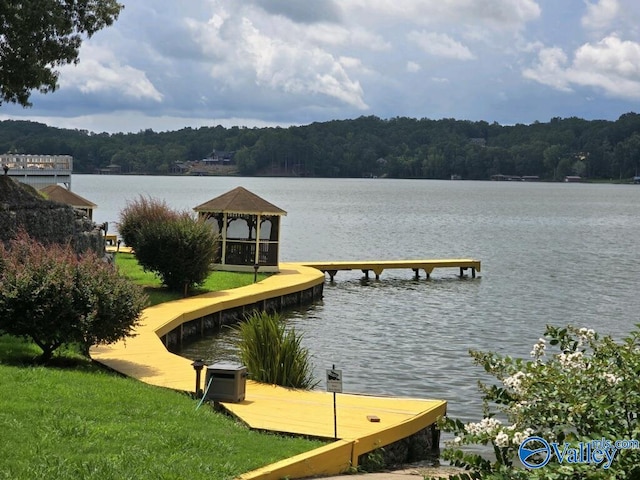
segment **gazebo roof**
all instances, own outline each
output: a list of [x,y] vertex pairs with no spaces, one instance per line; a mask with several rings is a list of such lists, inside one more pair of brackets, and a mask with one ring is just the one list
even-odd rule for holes
[[285,216],[287,212],[274,205],[242,187],[238,187],[230,191],[206,202],[194,208],[195,212],[219,212],[262,215],[264,214]]
[[40,191],[46,194],[47,199],[66,204],[78,208],[87,208],[92,209],[97,207],[97,205],[59,185],[49,185],[41,189]]

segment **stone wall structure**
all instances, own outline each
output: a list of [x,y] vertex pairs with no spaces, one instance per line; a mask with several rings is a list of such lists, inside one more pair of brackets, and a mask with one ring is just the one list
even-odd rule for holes
[[105,244],[103,232],[86,215],[70,206],[44,199],[34,188],[16,181],[7,175],[0,175],[0,241],[6,243],[14,237],[20,229],[24,229],[31,237],[45,244],[53,243],[64,244],[69,243],[77,253],[92,251],[101,256],[105,254]]

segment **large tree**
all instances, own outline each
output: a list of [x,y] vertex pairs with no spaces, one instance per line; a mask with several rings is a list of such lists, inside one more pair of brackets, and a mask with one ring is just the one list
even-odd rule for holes
[[101,29],[112,24],[117,18],[123,6],[115,0],[32,0],[27,2],[16,0],[0,0],[0,103],[5,102],[17,103],[25,107],[32,105],[29,101],[32,90],[36,89],[43,93],[54,91],[58,84],[58,72],[54,69],[59,66],[78,62],[79,49],[84,36],[89,37]]

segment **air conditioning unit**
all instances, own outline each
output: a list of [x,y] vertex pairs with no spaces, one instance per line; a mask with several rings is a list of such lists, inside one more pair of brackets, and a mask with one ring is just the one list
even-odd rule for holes
[[237,403],[243,401],[245,397],[246,386],[247,370],[245,366],[229,363],[216,363],[211,365],[207,366],[205,381],[205,386],[206,390],[205,399],[210,400],[224,402]]

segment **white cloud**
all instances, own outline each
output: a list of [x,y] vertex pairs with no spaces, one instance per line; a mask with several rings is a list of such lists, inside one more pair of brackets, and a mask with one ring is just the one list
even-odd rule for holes
[[600,0],[596,3],[586,2],[587,7],[585,15],[582,17],[581,22],[585,28],[593,30],[605,30],[611,26],[613,22],[618,16],[620,12],[620,5],[618,0]]
[[109,49],[86,45],[82,48],[80,64],[76,65],[68,65],[60,68],[62,73],[60,83],[61,88],[75,88],[84,93],[114,93],[137,99],[148,99],[158,102],[162,101],[163,95],[159,92],[148,78],[144,71],[135,68],[128,65],[122,65]]
[[425,52],[431,55],[456,59],[461,60],[469,60],[475,58],[470,50],[464,45],[445,34],[434,33],[425,31],[419,32],[414,32],[408,33],[408,39],[419,46]]
[[[87,122],[88,128],[99,130],[98,121],[109,131],[120,128],[130,131],[174,125],[210,125],[210,118],[223,125],[234,119],[250,126],[265,122],[282,125],[299,124],[370,114],[386,118],[398,116],[479,119],[510,123],[544,120],[556,116],[586,115],[614,118],[625,112],[619,109],[639,110],[637,78],[635,49],[640,41],[640,3],[636,0],[582,0],[577,2],[530,0],[313,0],[313,6],[302,6],[286,0],[206,0],[198,2],[179,0],[119,0],[127,5],[117,21],[82,44],[80,66],[61,68],[61,88],[53,94],[32,94],[33,108],[24,111],[17,106],[2,104],[2,113],[22,118],[47,118],[61,125],[69,121]],[[552,102],[540,102],[540,94],[553,87]],[[576,102],[575,91],[594,99],[589,104]]]
[[570,91],[566,77],[563,72],[567,61],[567,56],[561,48],[555,47],[550,48],[545,48],[541,49],[538,55],[538,62],[534,67],[523,70],[523,76],[543,84],[549,85],[560,90]]
[[415,73],[421,70],[421,68],[419,64],[415,62],[411,61],[409,61],[408,63],[407,61],[406,71],[410,73]]
[[564,91],[571,90],[571,86],[580,86],[600,88],[612,97],[640,100],[640,42],[624,41],[613,35],[607,37],[595,44],[588,43],[581,46],[576,50],[571,65],[566,54],[559,48],[549,48],[543,49],[539,52],[538,63],[532,68],[522,71],[525,77]]
[[[317,43],[309,42],[304,35],[295,36],[297,27],[284,17],[278,17],[279,29],[271,25],[264,26],[264,19],[252,20],[253,12],[246,10],[244,16],[228,20],[218,15],[206,24],[191,21],[190,26],[196,41],[201,45],[204,52],[216,58],[209,71],[218,84],[224,84],[226,89],[245,88],[252,84],[256,87],[290,95],[324,95],[359,109],[367,109],[362,88],[358,81],[351,78],[341,63],[345,57],[337,57]],[[354,59],[349,64],[354,65]]]

